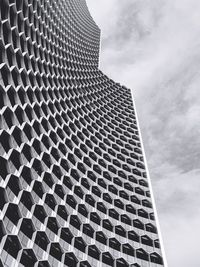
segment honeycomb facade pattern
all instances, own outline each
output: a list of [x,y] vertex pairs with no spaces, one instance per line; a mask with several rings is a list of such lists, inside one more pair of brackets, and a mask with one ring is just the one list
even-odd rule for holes
[[139,267],[154,267],[163,266],[163,262],[145,168],[135,113],[130,90],[114,82],[102,73],[98,67],[100,31],[90,15],[84,0],[0,0],[0,7],[0,212],[0,266],[11,267],[20,266],[33,267],[57,266],[84,267],[90,266]]

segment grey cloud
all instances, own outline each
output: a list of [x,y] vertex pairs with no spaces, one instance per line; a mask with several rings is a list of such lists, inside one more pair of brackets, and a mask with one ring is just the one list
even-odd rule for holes
[[[199,233],[198,229],[199,221],[199,214],[200,210],[199,205],[200,198],[198,192],[200,184],[199,178],[200,170],[188,172],[189,173],[181,173],[181,171],[174,168],[172,173],[168,173],[167,179],[161,179],[155,183],[154,189],[157,197],[159,196],[159,192],[162,191],[162,196],[156,200],[159,204],[158,208],[163,211],[159,216],[162,223],[163,235],[167,249],[167,255],[169,266],[190,266],[195,267],[199,266],[198,251],[199,248],[198,243],[198,237]],[[163,173],[169,172],[171,166],[162,166]],[[158,173],[156,175],[162,175],[164,174]]]

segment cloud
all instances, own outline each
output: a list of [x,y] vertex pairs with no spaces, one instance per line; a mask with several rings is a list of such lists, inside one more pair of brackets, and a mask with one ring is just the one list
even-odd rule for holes
[[[174,166],[174,167],[164,164],[156,171],[152,170],[153,175],[160,175],[165,179],[159,179],[154,185],[154,190],[156,197],[158,210],[163,210],[159,214],[160,219],[162,222],[162,232],[165,242],[165,246],[167,249],[167,255],[169,266],[186,266],[199,267],[199,259],[197,258],[199,247],[198,243],[199,225],[199,217],[200,209],[199,205],[200,199],[199,192],[200,182],[199,177],[200,173],[200,169],[198,170],[182,173],[182,170],[178,169]],[[162,191],[162,196],[158,194]]]
[[200,218],[200,212],[199,207],[200,199],[198,191],[200,187],[200,166],[199,162],[200,154],[200,129],[199,125],[200,111],[200,24],[199,20],[200,14],[200,2],[196,0],[128,0],[124,1],[116,0],[87,0],[93,16],[102,30],[101,69],[113,79],[120,82],[133,90],[133,94],[135,99],[148,163],[162,230],[169,267],[195,267],[200,266],[200,261],[197,250],[199,246],[197,238],[200,234],[199,226]]

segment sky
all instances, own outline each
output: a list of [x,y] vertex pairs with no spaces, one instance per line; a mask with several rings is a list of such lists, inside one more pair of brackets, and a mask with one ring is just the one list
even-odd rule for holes
[[200,227],[200,130],[200,18],[200,0],[87,0],[88,6],[91,13],[101,30],[101,40],[100,69],[111,78],[132,89],[136,105],[144,146],[151,178],[166,255],[169,267],[200,267],[199,251]]

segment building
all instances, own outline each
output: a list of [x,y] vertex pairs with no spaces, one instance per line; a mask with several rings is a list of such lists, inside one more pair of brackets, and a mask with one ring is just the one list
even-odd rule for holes
[[1,0],[0,5],[0,132],[0,266],[13,267],[19,266],[34,267],[56,266],[85,267],[89,266],[142,267],[156,267],[163,266],[163,262],[145,166],[138,126],[130,90],[116,83],[103,74],[98,68],[100,31],[90,15],[84,0]]

